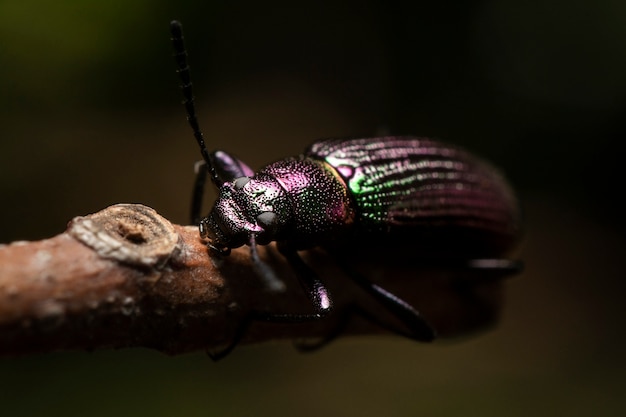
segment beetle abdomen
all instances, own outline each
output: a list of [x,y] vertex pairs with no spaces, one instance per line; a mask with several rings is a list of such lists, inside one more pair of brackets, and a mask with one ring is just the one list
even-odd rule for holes
[[336,169],[346,182],[357,207],[357,228],[362,233],[376,236],[388,243],[423,245],[435,251],[457,251],[466,255],[473,253],[485,256],[503,252],[516,241],[519,227],[517,203],[507,183],[495,168],[459,148],[425,138],[405,137],[387,137],[356,139],[331,139],[317,142],[308,148],[305,155],[324,160]]

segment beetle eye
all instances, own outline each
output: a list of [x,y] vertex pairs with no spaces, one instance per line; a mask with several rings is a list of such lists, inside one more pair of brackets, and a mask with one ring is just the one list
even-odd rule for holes
[[269,212],[264,212],[258,215],[257,218],[257,222],[259,226],[260,226],[267,231],[271,230],[275,227],[276,223],[276,214],[273,212],[271,212],[267,211]]
[[250,178],[248,177],[241,177],[234,180],[234,185],[235,189],[239,190],[243,188],[250,180]]

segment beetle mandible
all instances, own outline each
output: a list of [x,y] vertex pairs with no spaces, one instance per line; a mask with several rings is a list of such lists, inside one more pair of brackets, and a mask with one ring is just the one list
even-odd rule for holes
[[[347,246],[367,247],[382,255],[390,251],[405,250],[421,264],[456,266],[502,275],[512,274],[520,269],[521,263],[501,257],[518,241],[520,225],[517,201],[508,183],[493,166],[459,148],[426,138],[389,136],[369,138],[320,140],[308,147],[302,155],[274,162],[255,172],[240,160],[222,151],[208,152],[196,117],[189,67],[180,23],[172,20],[170,27],[188,120],[201,151],[203,163],[197,170],[192,202],[191,217],[211,250],[227,256],[232,248],[249,245],[254,265],[269,283],[276,280],[269,268],[263,268],[255,247],[275,241],[280,252],[294,269],[312,301],[314,312],[293,314],[259,313],[250,318],[281,322],[295,322],[326,317],[332,308],[332,298],[324,284],[298,254],[298,250],[321,247],[332,253],[342,253]],[[349,275],[400,321],[406,327],[395,332],[419,341],[432,341],[437,332],[416,309],[396,295],[356,274]],[[219,190],[219,196],[208,216],[200,218],[202,198],[207,175]],[[237,344],[235,339],[232,344],[213,358],[226,355]]]

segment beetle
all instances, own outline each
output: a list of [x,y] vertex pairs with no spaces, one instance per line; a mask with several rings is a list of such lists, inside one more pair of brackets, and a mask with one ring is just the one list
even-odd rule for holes
[[[278,280],[259,258],[256,247],[275,241],[279,251],[293,268],[311,300],[314,309],[313,313],[255,313],[250,319],[280,322],[296,322],[325,318],[332,309],[332,297],[323,282],[298,254],[299,250],[320,247],[340,259],[347,248],[358,253],[369,251],[381,257],[404,250],[417,265],[454,266],[503,276],[517,272],[521,266],[519,262],[501,257],[518,241],[520,225],[518,204],[511,187],[496,168],[461,148],[426,138],[399,136],[321,140],[312,144],[301,155],[276,161],[255,172],[241,160],[223,151],[208,152],[196,115],[190,73],[181,25],[177,20],[170,23],[171,38],[188,120],[200,149],[203,160],[198,167],[192,200],[191,217],[210,250],[222,256],[228,255],[233,248],[248,245],[256,270],[271,285]],[[418,341],[433,341],[437,331],[415,308],[401,298],[351,271],[349,275],[402,323],[403,328],[393,331]],[[199,216],[207,175],[220,192],[208,216]],[[228,354],[242,335],[246,326],[242,324],[240,333],[224,351],[213,355],[214,359]],[[319,344],[324,344],[339,333],[337,329]]]

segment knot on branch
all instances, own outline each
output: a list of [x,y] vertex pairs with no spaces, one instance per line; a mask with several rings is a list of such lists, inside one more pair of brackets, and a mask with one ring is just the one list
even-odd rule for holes
[[174,255],[180,250],[179,235],[172,224],[151,208],[140,204],[117,204],[93,214],[74,218],[69,222],[67,232],[76,239],[91,248],[103,258],[111,259],[135,266],[160,268]]

